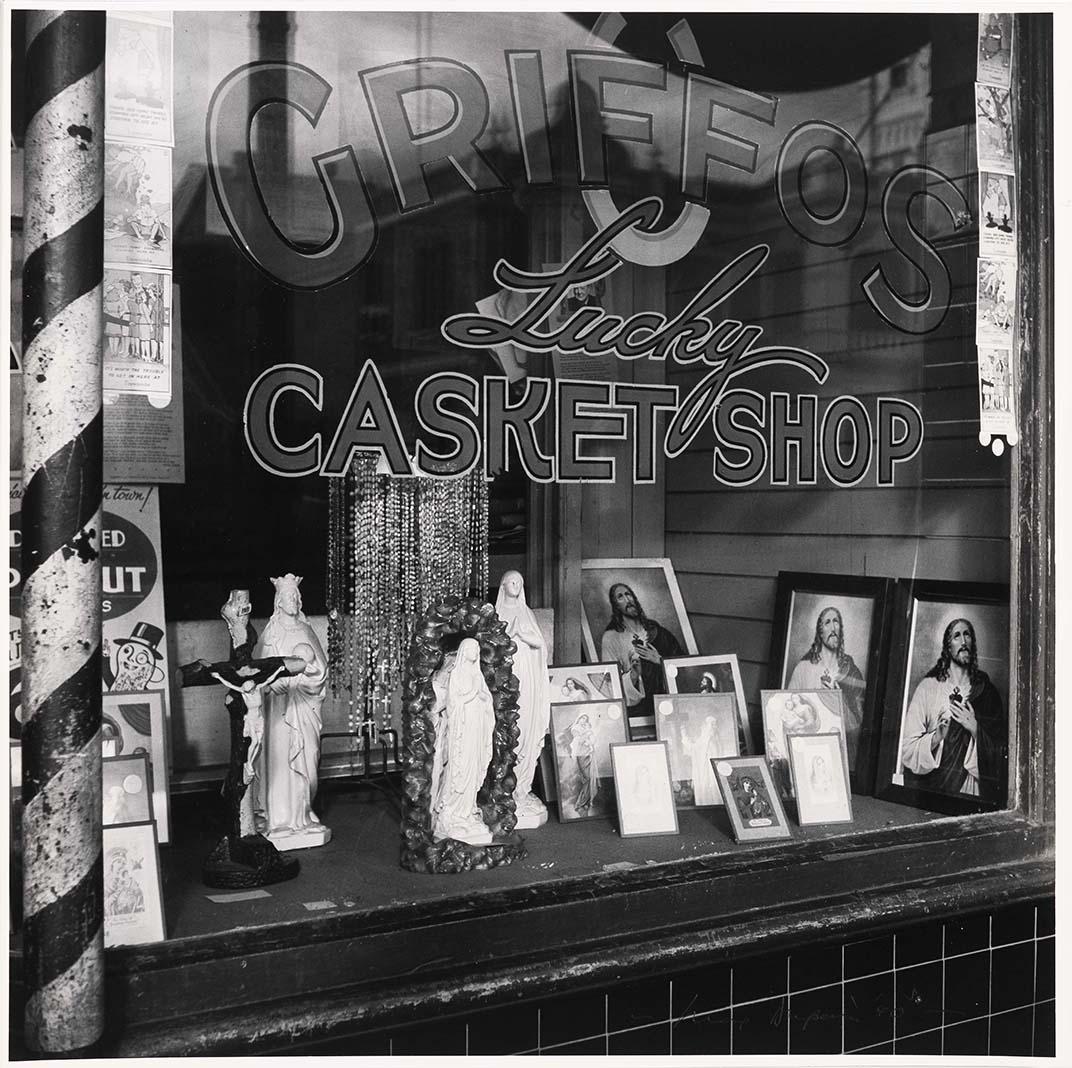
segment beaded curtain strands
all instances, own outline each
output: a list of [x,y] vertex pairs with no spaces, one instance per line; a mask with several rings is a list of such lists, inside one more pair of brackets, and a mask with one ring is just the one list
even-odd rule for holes
[[329,655],[333,693],[347,700],[348,729],[352,739],[366,731],[374,741],[377,732],[390,728],[390,699],[398,688],[416,620],[438,596],[468,594],[486,596],[488,584],[488,487],[480,471],[454,479],[399,478],[377,473],[375,457],[358,453],[344,478],[330,480],[328,533]]

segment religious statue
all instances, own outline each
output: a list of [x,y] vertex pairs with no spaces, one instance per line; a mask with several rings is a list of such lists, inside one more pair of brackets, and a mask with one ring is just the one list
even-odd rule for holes
[[[495,714],[493,701],[481,671],[479,642],[472,638],[464,638],[460,644],[452,667],[448,663],[432,680],[441,711],[437,726],[431,789],[432,830],[436,839],[450,838],[476,845],[489,844],[493,837],[477,803],[477,794],[485,779],[492,757]],[[442,696],[445,688],[445,706]]]
[[230,635],[230,657],[214,664],[202,659],[181,667],[179,675],[182,686],[221,684],[228,690],[224,700],[230,723],[230,757],[228,771],[221,790],[226,806],[226,832],[203,864],[203,881],[210,887],[232,889],[257,887],[296,877],[301,867],[295,858],[286,858],[256,830],[250,786],[256,774],[256,763],[263,736],[262,691],[285,675],[306,670],[306,662],[300,658],[277,657],[257,660],[252,657],[258,634],[249,622],[251,608],[248,590],[232,590],[221,611]]
[[289,573],[271,580],[275,588],[274,611],[264,630],[257,652],[259,657],[296,657],[305,663],[299,674],[276,678],[264,688],[264,744],[258,760],[254,805],[258,829],[282,851],[322,845],[330,841],[331,832],[311,810],[317,788],[322,724],[321,707],[327,691],[327,662],[320,643],[302,611],[299,576]]
[[532,791],[533,778],[550,722],[550,701],[546,645],[532,610],[527,606],[522,575],[516,571],[507,571],[501,580],[495,607],[497,616],[506,624],[507,634],[518,647],[513,659],[513,672],[519,683],[519,737],[515,770],[516,786],[514,794],[518,829],[531,829],[543,825],[548,819],[546,806]]

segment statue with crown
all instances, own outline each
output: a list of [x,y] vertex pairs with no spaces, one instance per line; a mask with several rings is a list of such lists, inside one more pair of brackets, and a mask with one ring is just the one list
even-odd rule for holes
[[289,573],[271,580],[275,588],[274,611],[263,632],[255,654],[258,658],[279,657],[300,657],[306,665],[298,674],[278,677],[264,688],[263,707],[264,736],[254,783],[254,814],[257,830],[282,851],[325,845],[332,835],[313,812],[312,805],[317,789],[322,724],[321,709],[327,690],[327,662],[320,642],[302,611],[299,576]]

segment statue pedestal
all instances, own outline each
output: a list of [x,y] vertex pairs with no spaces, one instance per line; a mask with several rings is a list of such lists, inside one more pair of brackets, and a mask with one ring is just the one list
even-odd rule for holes
[[292,832],[274,832],[266,836],[271,843],[280,851],[284,852],[301,849],[312,848],[324,845],[331,840],[332,834],[331,829],[321,824],[320,826]]
[[548,820],[548,811],[543,802],[530,791],[522,797],[516,799],[516,829],[521,830],[534,829],[543,826]]
[[517,817],[516,828],[519,830],[531,830],[542,826],[548,822],[548,814],[545,807],[542,812],[531,812],[519,813]]
[[433,834],[436,841],[442,841],[448,839],[472,845],[489,845],[493,840],[492,831],[480,820],[475,819],[465,822],[457,822],[449,826],[438,826],[434,829]]

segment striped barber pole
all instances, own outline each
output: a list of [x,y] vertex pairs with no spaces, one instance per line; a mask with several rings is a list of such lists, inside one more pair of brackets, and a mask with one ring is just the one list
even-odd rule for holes
[[103,985],[101,779],[101,649],[102,383],[103,172],[105,13],[38,11],[28,13],[24,197],[23,340],[23,650],[24,958],[27,1044],[45,1054],[84,1050],[100,1037],[103,1024]]

